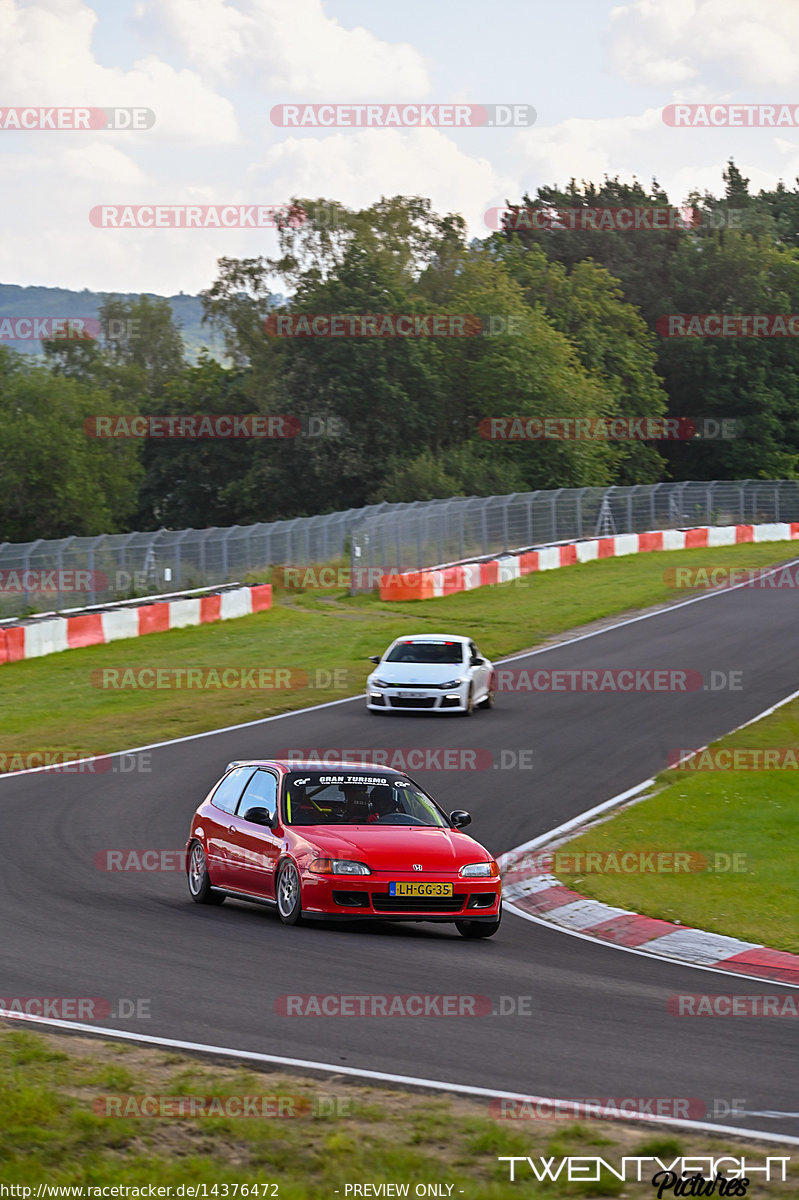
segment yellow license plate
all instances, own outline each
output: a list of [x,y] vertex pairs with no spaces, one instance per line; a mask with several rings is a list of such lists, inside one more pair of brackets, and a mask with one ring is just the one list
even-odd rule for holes
[[449,883],[423,882],[392,882],[389,886],[389,892],[390,896],[427,897],[433,898],[444,897],[451,897],[453,893],[453,885]]

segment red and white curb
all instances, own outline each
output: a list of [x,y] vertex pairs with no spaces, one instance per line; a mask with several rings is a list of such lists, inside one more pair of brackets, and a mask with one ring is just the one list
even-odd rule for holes
[[[670,959],[799,986],[799,955],[774,950],[762,945],[642,915],[588,898],[562,884],[554,875],[531,872],[525,865],[526,854],[514,858],[503,856],[499,860],[503,870],[503,902],[521,915],[527,914],[571,932],[578,932],[600,941]],[[547,852],[546,846],[536,850],[536,859]]]
[[[610,944],[620,949],[744,976],[749,975],[764,981],[780,982],[799,988],[799,955],[647,916],[590,899],[563,885],[556,876],[541,871],[538,865],[544,857],[581,832],[590,822],[647,792],[656,782],[651,777],[497,858],[503,881],[503,906],[528,920],[552,924],[568,934]],[[799,698],[797,690],[728,732],[731,734],[755,724]]]
[[28,623],[0,628],[0,664],[49,655],[58,652],[197,625],[235,618],[270,609],[272,605],[272,589],[270,584],[234,588],[214,594],[120,607],[63,617],[59,616],[32,620]]
[[432,599],[495,584],[509,582],[534,573],[597,560],[647,552],[720,547],[739,544],[799,540],[799,522],[779,522],[756,525],[743,524],[645,532],[567,542],[531,550],[513,552],[488,561],[465,563],[412,572],[392,573],[381,575],[380,598],[384,601],[399,601]]

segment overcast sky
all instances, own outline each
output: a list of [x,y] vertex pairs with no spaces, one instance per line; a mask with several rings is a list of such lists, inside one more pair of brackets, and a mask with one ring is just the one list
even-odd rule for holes
[[[486,210],[544,185],[613,175],[660,183],[678,204],[691,188],[723,193],[722,170],[731,156],[756,189],[783,181],[792,188],[799,173],[799,128],[672,128],[663,122],[662,109],[675,102],[751,102],[799,105],[799,0],[568,0],[507,0],[494,6],[473,0],[97,0],[0,0],[3,100],[7,106],[142,106],[156,113],[153,128],[136,131],[0,130],[3,165],[0,281],[109,291],[196,292],[214,281],[217,257],[270,254],[276,245],[269,229],[97,229],[88,218],[97,204],[283,204],[293,195],[325,196],[358,208],[395,193],[429,196],[436,210],[461,212],[472,235],[484,236]],[[347,128],[291,130],[271,123],[273,105],[329,103],[528,104],[538,116],[530,128]]]

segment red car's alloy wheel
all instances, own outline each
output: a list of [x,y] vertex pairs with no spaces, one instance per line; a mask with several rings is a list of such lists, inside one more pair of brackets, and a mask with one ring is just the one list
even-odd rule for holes
[[287,861],[280,868],[276,886],[278,913],[282,922],[289,925],[297,924],[301,917],[301,886],[298,872],[293,862]]
[[191,896],[196,903],[217,905],[222,903],[225,895],[212,890],[209,877],[205,852],[200,842],[194,841],[190,847],[188,867],[188,885]]

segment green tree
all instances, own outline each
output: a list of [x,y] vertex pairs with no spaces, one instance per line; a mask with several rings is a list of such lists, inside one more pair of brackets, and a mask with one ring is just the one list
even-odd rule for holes
[[[678,402],[685,414],[719,422],[727,418],[739,423],[736,439],[698,439],[668,449],[674,478],[793,478],[799,476],[799,348],[794,337],[664,337],[660,356],[673,407]],[[746,234],[727,232],[684,243],[675,263],[676,311],[684,313],[787,314],[799,311],[799,253],[768,245]]]
[[72,378],[60,377],[5,348],[0,351],[0,541],[22,542],[42,538],[89,535],[123,530],[135,507],[137,486],[141,478],[137,447],[125,439],[102,440],[88,435],[86,421],[117,411],[109,394]]

